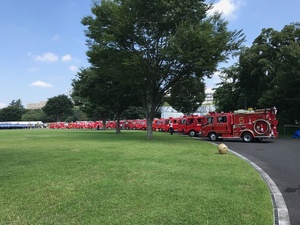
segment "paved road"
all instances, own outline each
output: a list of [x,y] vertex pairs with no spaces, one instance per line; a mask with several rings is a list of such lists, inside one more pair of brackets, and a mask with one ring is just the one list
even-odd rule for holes
[[[232,150],[249,159],[266,172],[276,184],[282,194],[288,209],[291,225],[300,225],[300,140],[294,139],[269,139],[259,143],[245,143],[241,141],[229,141],[223,140],[222,143],[224,143]],[[219,140],[217,144],[221,143]]]

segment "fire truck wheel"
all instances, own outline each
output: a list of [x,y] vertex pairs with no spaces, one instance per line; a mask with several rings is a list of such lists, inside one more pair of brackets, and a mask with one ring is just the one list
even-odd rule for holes
[[217,137],[216,133],[211,132],[211,134],[210,132],[208,136],[210,141],[216,141],[218,137]]
[[251,133],[249,132],[245,132],[244,134],[243,132],[242,138],[244,142],[252,142],[253,141],[253,137]]
[[262,142],[264,140],[261,138],[256,138],[255,137],[254,142]]
[[195,137],[196,136],[196,132],[193,130],[192,129],[189,133],[190,138],[191,137]]

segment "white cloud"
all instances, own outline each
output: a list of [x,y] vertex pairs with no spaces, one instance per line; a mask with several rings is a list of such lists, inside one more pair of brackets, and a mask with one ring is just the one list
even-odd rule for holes
[[72,60],[72,58],[70,54],[67,54],[65,55],[60,59],[64,62],[67,62]]
[[35,60],[40,61],[49,62],[53,62],[58,60],[58,56],[53,53],[49,52],[44,53],[41,55],[35,55],[30,52],[27,54],[35,59]]
[[216,84],[221,82],[220,75],[221,74],[220,71],[218,71],[214,73],[211,77],[212,78],[204,78],[204,80],[206,88],[206,92],[215,92],[212,90],[218,86]]
[[3,108],[7,107],[7,105],[3,103],[0,103],[0,109]]
[[69,68],[69,70],[73,72],[77,72],[78,71],[78,67],[74,65],[71,65]]
[[34,86],[39,87],[48,88],[53,87],[53,85],[49,83],[44,82],[39,80],[39,81],[34,82],[31,84],[30,85],[30,86]]
[[216,12],[218,12],[222,13],[225,17],[235,17],[235,15],[234,14],[241,5],[242,4],[242,0],[221,0],[214,4],[213,9],[212,8],[209,12],[209,15],[211,15]]

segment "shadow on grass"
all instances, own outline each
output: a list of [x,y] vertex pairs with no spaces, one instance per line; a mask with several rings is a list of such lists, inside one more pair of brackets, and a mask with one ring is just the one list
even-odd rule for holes
[[[92,140],[113,141],[139,141],[143,142],[145,141],[154,142],[158,142],[166,140],[170,141],[170,138],[172,141],[172,136],[168,134],[170,133],[164,132],[153,132],[153,138],[152,140],[148,140],[147,135],[147,131],[141,130],[121,130],[121,133],[117,134],[115,130],[90,130],[82,129],[84,130],[79,130],[73,129],[75,130],[52,130],[50,131],[54,134],[59,133],[65,134],[63,133],[68,133],[68,136],[71,135],[69,138],[74,138],[75,141],[78,137],[78,139],[85,140]],[[179,139],[177,138],[173,138],[173,140],[175,139]]]

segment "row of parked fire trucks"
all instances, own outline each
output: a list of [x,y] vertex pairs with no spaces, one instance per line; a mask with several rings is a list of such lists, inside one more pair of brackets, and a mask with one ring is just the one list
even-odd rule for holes
[[[246,142],[251,142],[255,140],[260,140],[268,138],[277,138],[278,136],[277,128],[278,122],[276,119],[276,115],[277,111],[275,107],[271,108],[254,110],[239,110],[227,113],[220,112],[222,113],[211,112],[203,116],[195,115],[185,116],[178,118],[163,118],[159,119],[157,118],[153,120],[152,128],[154,131],[169,132],[172,128],[174,132],[186,134],[192,136],[208,137],[210,141],[215,141],[218,139],[241,139]],[[50,128],[87,129],[103,129],[103,125],[102,121],[78,121],[80,122],[62,123],[56,123],[50,124]],[[147,123],[145,119],[141,119],[137,120],[120,120],[120,129],[147,130]],[[112,129],[116,128],[116,121],[108,121],[106,124],[106,129]]]

